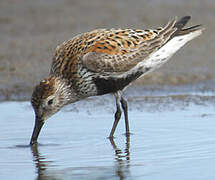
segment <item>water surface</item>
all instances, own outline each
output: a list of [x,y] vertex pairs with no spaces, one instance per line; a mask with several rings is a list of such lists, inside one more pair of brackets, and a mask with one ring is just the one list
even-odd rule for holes
[[113,124],[114,102],[110,95],[105,97],[93,98],[68,106],[47,121],[39,137],[39,145],[32,148],[28,145],[32,131],[34,115],[29,102],[4,102],[0,104],[1,114],[0,139],[0,179],[17,179],[17,177],[28,180],[33,179],[76,179],[80,180],[85,179],[133,179],[137,180],[148,179],[214,179],[215,149],[215,116],[213,103],[207,100],[203,103],[189,101],[186,105],[184,101],[176,100],[171,96],[171,101],[169,96],[163,96],[162,98],[150,97],[146,100],[140,97],[129,101],[129,113],[130,127],[133,134],[129,138],[124,136],[124,123],[123,118],[120,122],[113,141],[108,140],[107,137]]

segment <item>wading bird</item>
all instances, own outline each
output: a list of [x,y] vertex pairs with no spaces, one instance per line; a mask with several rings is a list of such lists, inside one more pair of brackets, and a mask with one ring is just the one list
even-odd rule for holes
[[169,22],[166,26],[151,30],[151,29],[144,30],[136,29],[99,29],[79,35],[70,40],[66,41],[57,47],[53,60],[49,76],[40,82],[35,88],[32,95],[31,102],[35,112],[35,124],[30,144],[36,143],[41,129],[47,119],[58,111],[64,106],[91,96],[96,96],[110,93],[114,95],[116,99],[116,107],[115,120],[109,137],[112,138],[118,123],[121,116],[121,106],[124,112],[126,132],[129,136],[129,128],[127,104],[126,100],[121,96],[124,89],[137,79],[158,68],[170,59],[173,54],[189,41],[200,35],[203,29],[198,25],[187,28],[183,28],[190,19],[190,16],[186,16],[178,21],[175,19]]

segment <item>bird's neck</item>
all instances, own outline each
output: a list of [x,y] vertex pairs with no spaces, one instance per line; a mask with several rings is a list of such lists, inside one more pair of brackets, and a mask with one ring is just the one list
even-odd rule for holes
[[77,94],[73,87],[71,86],[73,85],[69,85],[72,83],[70,83],[66,80],[62,79],[58,79],[57,82],[57,86],[59,90],[60,96],[62,98],[63,102],[64,106],[65,105],[78,101],[80,99]]

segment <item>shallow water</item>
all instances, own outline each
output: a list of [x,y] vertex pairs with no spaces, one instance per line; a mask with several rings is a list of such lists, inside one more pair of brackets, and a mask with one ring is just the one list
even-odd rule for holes
[[[124,131],[124,120],[120,121],[113,142],[106,138],[109,134],[113,121],[114,106],[113,98],[109,96],[97,98],[92,98],[67,107],[48,120],[43,128],[39,138],[39,145],[32,148],[28,145],[32,131],[34,115],[29,102],[5,102],[0,104],[1,114],[0,139],[0,179],[17,179],[17,177],[28,180],[31,179],[76,179],[80,180],[85,179],[133,179],[137,180],[148,179],[214,179],[215,150],[215,116],[213,103],[207,100],[203,103],[198,103],[191,101],[185,104],[180,100],[169,100],[169,96],[162,96],[155,100],[155,96],[148,97],[147,101],[143,99],[137,99],[129,102],[129,110],[130,128],[133,134],[128,139],[123,135]],[[206,94],[197,93],[193,93],[199,96]]]

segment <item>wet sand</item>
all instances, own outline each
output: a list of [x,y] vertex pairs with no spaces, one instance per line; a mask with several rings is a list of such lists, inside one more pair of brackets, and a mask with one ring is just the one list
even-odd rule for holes
[[128,28],[153,28],[164,24],[170,19],[176,16],[180,17],[186,15],[192,15],[192,25],[200,23],[206,27],[206,31],[202,36],[188,44],[175,55],[170,62],[160,69],[137,82],[146,86],[157,85],[153,88],[158,88],[167,85],[171,85],[175,86],[193,83],[196,84],[207,82],[214,84],[215,70],[214,55],[214,46],[215,38],[214,34],[215,0],[188,0],[175,1],[165,0],[161,1],[155,0],[148,1],[144,0],[136,0],[128,1],[120,0],[116,1],[94,0],[89,1],[83,0],[78,1],[72,0],[45,0],[41,1],[27,0],[21,0],[17,1],[11,0],[1,0],[0,3],[0,67],[0,100],[26,100],[30,97],[33,86],[48,74],[51,62],[56,46],[64,41],[69,39],[80,33],[92,30],[96,28],[110,28],[115,27]]
[[89,180],[100,179],[131,179],[136,180],[149,179],[177,179],[175,180],[197,179],[202,180],[215,178],[214,171],[215,155],[214,151],[215,147],[214,95],[210,93],[197,92],[176,94],[178,92],[170,92],[165,95],[160,91],[156,92],[150,96],[136,96],[133,90],[134,94],[128,94],[126,95],[129,100],[129,118],[132,135],[128,139],[124,135],[124,123],[123,118],[119,123],[114,140],[110,141],[107,137],[111,129],[115,107],[114,106],[114,99],[109,96],[105,96],[103,98],[91,98],[86,101],[82,101],[68,106],[47,121],[39,137],[39,145],[32,148],[28,145],[32,131],[33,125],[34,114],[29,102],[6,102],[0,103],[1,115],[0,138],[0,152],[1,156],[0,161],[0,179],[16,179],[21,176],[23,180],[36,179],[69,179],[80,180],[85,179]]

